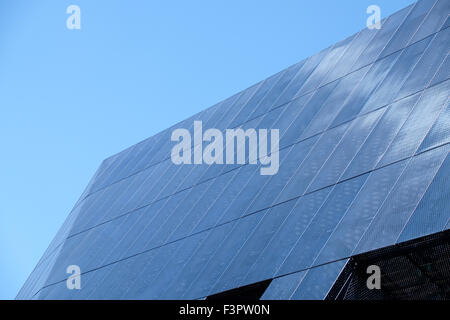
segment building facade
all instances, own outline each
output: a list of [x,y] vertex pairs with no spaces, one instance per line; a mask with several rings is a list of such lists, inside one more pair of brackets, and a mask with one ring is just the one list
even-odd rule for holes
[[[222,298],[285,299],[449,299],[450,159],[449,61],[450,35],[450,0],[421,0],[384,19],[380,29],[365,29],[191,117],[103,161],[86,189],[18,294],[16,299],[218,299]],[[180,128],[194,135],[194,121],[201,121],[203,132],[213,128],[225,134],[227,129],[278,130],[278,145],[269,150],[279,161],[277,173],[265,175],[259,170],[264,166],[263,157],[253,163],[249,146],[243,163],[174,163],[172,155],[174,146],[173,133]],[[381,289],[368,290],[367,284],[369,266],[377,266],[381,272]],[[69,266],[79,266],[81,289],[69,289]],[[208,141],[194,138],[189,149],[207,149]]]

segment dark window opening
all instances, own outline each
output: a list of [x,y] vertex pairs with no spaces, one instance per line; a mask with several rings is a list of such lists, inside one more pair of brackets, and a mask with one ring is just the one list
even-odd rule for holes
[[[352,257],[342,272],[327,296],[326,300],[450,300],[450,230],[439,233]],[[372,275],[367,273],[367,268],[372,265],[379,266],[381,273],[380,283],[381,289],[369,289],[367,285],[367,279]]]
[[259,300],[264,293],[267,288],[271,283],[272,279],[271,279],[249,285],[227,291],[212,295],[207,297],[206,300],[210,301],[233,300],[245,301],[250,300]]

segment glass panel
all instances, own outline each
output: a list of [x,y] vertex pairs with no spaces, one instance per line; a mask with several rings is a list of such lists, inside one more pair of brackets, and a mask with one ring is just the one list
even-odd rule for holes
[[372,221],[353,254],[356,254],[391,245],[395,243],[408,220],[446,156],[448,152],[448,148],[443,147],[419,155],[412,158],[407,167],[400,177],[384,203]]
[[450,168],[450,157],[447,155],[446,159],[440,168],[431,184],[405,227],[397,242],[402,242],[442,231],[450,217],[450,190],[448,187],[448,183]]
[[406,98],[395,103],[388,107],[387,111],[383,115],[380,120],[348,167],[345,171],[341,179],[344,180],[351,178],[360,174],[368,172],[374,169],[406,120],[421,95],[416,93],[416,95]]
[[306,229],[317,211],[322,205],[330,192],[331,188],[327,188],[304,196],[296,200],[292,200],[296,203],[294,208],[259,256],[254,263],[249,269],[244,283],[255,283],[262,280],[274,278],[276,272],[281,266],[298,239],[299,239]]
[[347,132],[336,148],[324,164],[306,191],[311,192],[326,186],[332,185],[338,182],[344,171],[348,166],[377,123],[378,120],[385,110],[378,110],[367,115],[356,119],[352,122]]
[[442,110],[447,99],[450,88],[450,81],[448,81],[439,85],[426,90],[418,103],[414,108],[411,114],[399,132],[380,162],[377,166],[378,167],[386,165],[413,155]]
[[352,202],[366,180],[368,176],[368,174],[346,181],[335,186],[326,201],[316,214],[308,227],[301,236],[278,272],[277,275],[281,275],[301,270],[310,267],[322,248],[326,243],[332,232],[339,222]]
[[372,172],[344,216],[335,229],[318,257],[314,262],[314,265],[318,265],[341,259],[350,256],[375,215],[406,166],[407,161],[402,161],[395,164]]
[[303,271],[301,272],[295,273],[279,278],[273,279],[269,286],[266,290],[260,300],[289,300],[292,295],[297,288],[299,284],[307,273],[307,271]]
[[344,259],[346,260],[339,261],[318,267],[309,270],[305,276],[300,283],[297,289],[292,296],[290,300],[324,300],[348,261],[348,259]]
[[301,195],[304,193],[309,185],[329,156],[333,151],[345,133],[348,126],[348,123],[327,131],[321,136],[304,161],[290,180],[280,195],[277,200],[278,203],[292,199]]
[[419,62],[417,64],[400,91],[397,98],[401,98],[409,95],[423,89],[428,86],[428,85],[438,70],[446,56],[445,52],[449,52],[450,34],[450,29],[448,29],[439,33],[435,36]]
[[371,95],[367,102],[362,109],[361,114],[363,114],[392,103],[398,92],[420,58],[428,46],[432,38],[427,38],[403,50],[401,55],[378,88]]

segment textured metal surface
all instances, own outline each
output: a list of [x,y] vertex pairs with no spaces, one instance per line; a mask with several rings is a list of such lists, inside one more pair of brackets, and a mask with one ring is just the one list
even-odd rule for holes
[[[99,168],[58,233],[16,297],[20,299],[196,299],[274,278],[263,298],[324,299],[349,258],[353,255],[384,247],[449,228],[449,100],[449,24],[450,2],[446,0],[422,0],[386,18],[380,30],[364,30],[193,116],[172,127],[105,160]],[[259,175],[259,165],[174,165],[170,158],[172,130],[186,127],[192,134],[194,120],[202,120],[204,129],[259,128],[280,130],[279,172],[273,176]],[[66,290],[67,265],[79,265],[82,271],[82,290]]]

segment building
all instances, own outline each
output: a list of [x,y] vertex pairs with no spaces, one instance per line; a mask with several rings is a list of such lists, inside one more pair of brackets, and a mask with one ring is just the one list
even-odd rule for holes
[[[449,91],[450,0],[422,0],[384,19],[380,30],[367,28],[180,123],[103,161],[90,183],[19,293],[16,299],[210,299],[233,298],[292,299],[448,299],[450,294],[449,254],[450,202],[449,172],[450,128]],[[260,175],[260,164],[173,164],[171,157],[173,130],[185,128],[192,132],[195,120],[201,120],[204,129],[215,128],[224,131],[230,128],[279,129],[279,171],[272,175]],[[374,265],[381,270],[381,289],[367,289],[367,268]],[[67,268],[74,265],[81,269],[81,289],[69,290]]]

